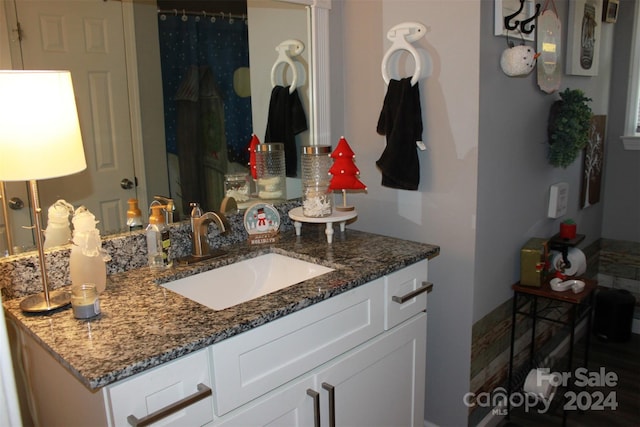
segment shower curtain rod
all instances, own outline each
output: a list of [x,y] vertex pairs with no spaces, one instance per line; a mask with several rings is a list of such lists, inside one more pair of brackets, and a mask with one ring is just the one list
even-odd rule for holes
[[157,12],[159,14],[171,14],[177,16],[179,15],[184,16],[201,16],[205,18],[227,18],[242,19],[246,20],[247,18],[246,14],[241,15],[229,13],[219,12],[195,11],[188,10],[182,9],[158,9]]

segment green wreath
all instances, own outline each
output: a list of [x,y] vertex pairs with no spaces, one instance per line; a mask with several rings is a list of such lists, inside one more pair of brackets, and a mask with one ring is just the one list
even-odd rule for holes
[[592,100],[586,97],[582,91],[577,89],[572,90],[567,88],[560,95],[561,99],[554,102],[551,106],[548,123],[549,163],[554,166],[566,168],[575,161],[580,151],[588,144],[589,140],[592,112],[591,108],[586,103]]

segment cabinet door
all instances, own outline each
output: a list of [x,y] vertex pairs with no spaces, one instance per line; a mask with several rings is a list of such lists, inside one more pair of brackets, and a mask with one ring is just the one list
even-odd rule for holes
[[[321,417],[322,425],[329,425],[330,417],[335,416],[335,425],[358,427],[422,426],[424,422],[424,406],[426,354],[426,314],[422,313],[409,321],[345,355],[317,375],[317,382],[321,390]],[[333,409],[331,402],[331,393],[333,393]]]
[[[307,391],[318,393],[313,376],[308,376],[303,379],[284,386],[265,396],[254,403],[250,403],[218,420],[213,424],[217,427],[252,427],[257,426],[280,427],[314,426],[314,398]],[[321,398],[318,394],[317,399]]]

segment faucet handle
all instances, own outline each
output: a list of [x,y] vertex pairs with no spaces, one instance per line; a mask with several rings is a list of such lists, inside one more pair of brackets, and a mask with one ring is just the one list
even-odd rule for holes
[[164,211],[165,209],[166,222],[169,223],[173,223],[173,218],[174,212],[176,209],[173,199],[172,199],[168,197],[156,195],[157,196],[154,196],[155,201],[159,201],[164,203],[165,204]]
[[192,209],[190,214],[191,218],[198,218],[202,216],[203,212],[198,202],[191,202],[189,205]]

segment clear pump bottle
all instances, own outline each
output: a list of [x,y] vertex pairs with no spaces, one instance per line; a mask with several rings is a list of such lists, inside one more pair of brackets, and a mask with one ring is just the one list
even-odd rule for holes
[[151,214],[149,218],[149,224],[146,229],[146,233],[148,256],[148,263],[150,268],[155,269],[162,269],[171,267],[173,263],[171,256],[171,243],[169,229],[165,221],[165,216],[163,212],[164,206],[157,204],[158,205],[151,204]]

